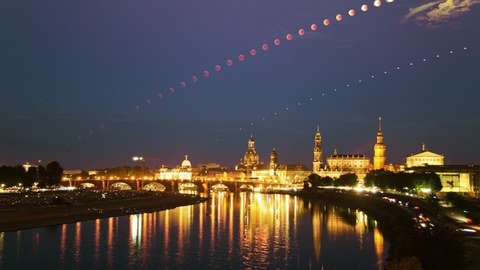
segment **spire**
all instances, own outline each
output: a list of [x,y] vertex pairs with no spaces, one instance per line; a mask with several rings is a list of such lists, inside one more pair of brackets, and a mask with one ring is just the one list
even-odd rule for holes
[[321,132],[320,131],[319,129],[319,125],[317,125],[317,133]]
[[379,120],[379,124],[377,136],[377,141],[375,145],[374,146],[374,155],[373,159],[374,163],[374,170],[384,169],[385,165],[386,157],[385,152],[386,154],[386,147],[384,143],[383,143],[382,122],[382,118],[380,115],[378,119]]
[[426,151],[426,147],[425,143],[422,143],[422,152],[425,152]]

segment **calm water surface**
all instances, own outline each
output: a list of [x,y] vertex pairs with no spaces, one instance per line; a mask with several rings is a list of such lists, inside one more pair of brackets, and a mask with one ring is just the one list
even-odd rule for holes
[[380,269],[385,260],[388,243],[378,229],[377,222],[360,211],[316,202],[312,203],[293,196],[244,193],[236,194],[219,193],[213,195],[211,200],[201,204],[153,213],[110,218],[21,231],[0,233],[0,269],[239,269],[343,269]]

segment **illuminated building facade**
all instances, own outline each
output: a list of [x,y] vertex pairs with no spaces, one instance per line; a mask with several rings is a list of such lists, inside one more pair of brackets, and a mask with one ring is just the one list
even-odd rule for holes
[[[255,149],[255,141],[251,136],[248,143],[248,149],[244,156],[244,160],[243,164],[236,165],[237,175],[239,171],[244,171],[245,180],[256,181],[268,183],[283,184],[289,184],[300,183],[310,175],[311,171],[307,166],[300,164],[278,164],[278,155],[275,149],[273,149],[270,155],[270,160],[269,164],[259,163],[259,156]],[[232,173],[228,173],[227,177]]]
[[453,192],[470,193],[475,196],[478,196],[480,185],[480,166],[478,165],[468,164],[470,165],[442,165],[436,166],[428,165],[424,165],[417,167],[409,168],[409,171],[421,173],[422,172],[428,172],[437,174],[440,178],[442,185],[442,190],[439,192]]
[[255,168],[259,163],[259,158],[258,154],[255,149],[255,142],[252,135],[251,135],[249,140],[248,143],[248,148],[244,156],[244,160],[243,164],[248,172],[254,170]]
[[185,155],[185,159],[182,163],[181,166],[178,166],[174,168],[170,168],[166,166],[162,166],[162,168],[158,170],[156,174],[155,173],[155,178],[161,180],[191,180],[192,178],[192,173],[193,175],[191,163],[188,159],[188,155]]
[[368,172],[370,165],[370,161],[365,155],[355,154],[337,154],[336,149],[334,154],[327,158],[327,163],[330,170],[339,171],[345,171],[349,173],[357,173],[355,174],[361,173],[365,174]]
[[326,169],[315,172],[320,176],[324,177],[329,176],[327,177],[337,178],[342,175],[351,173],[356,174],[359,178],[363,179],[369,171],[370,165],[370,160],[365,155],[357,154],[338,154],[336,148],[333,155],[327,157],[327,165]]
[[444,165],[444,156],[430,151],[426,148],[425,144],[422,145],[422,150],[420,153],[411,155],[406,158],[406,166],[407,168],[423,166],[429,165],[440,166]]
[[341,175],[346,174],[352,173],[356,174],[360,178],[364,178],[368,172],[370,167],[370,160],[365,155],[355,154],[338,154],[335,148],[333,155],[330,155],[327,159],[326,166],[321,166],[323,165],[322,158],[322,152],[321,137],[318,126],[317,131],[315,135],[313,154],[314,152],[313,163],[313,173],[317,174],[323,177],[339,178]]
[[373,161],[374,165],[373,169],[376,170],[383,169],[385,168],[386,156],[386,147],[384,143],[383,142],[383,137],[382,128],[381,117],[379,117],[379,127],[377,135],[377,141],[375,145],[374,146],[374,154]]

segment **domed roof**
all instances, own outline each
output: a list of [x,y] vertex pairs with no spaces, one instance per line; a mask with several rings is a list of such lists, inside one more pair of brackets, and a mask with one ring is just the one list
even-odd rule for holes
[[259,164],[258,163],[258,159],[259,159],[258,155],[256,151],[251,149],[248,149],[244,156],[244,162],[245,166],[250,166]]
[[191,163],[188,159],[188,155],[185,155],[185,159],[182,163],[181,167],[186,167],[190,168],[191,167]]

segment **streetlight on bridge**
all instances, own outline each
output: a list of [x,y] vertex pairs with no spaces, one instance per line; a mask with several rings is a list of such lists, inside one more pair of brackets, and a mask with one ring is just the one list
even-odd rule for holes
[[145,158],[141,156],[135,156],[131,159],[135,162],[141,162],[142,164],[142,171],[143,177],[145,177],[146,171],[146,165]]

